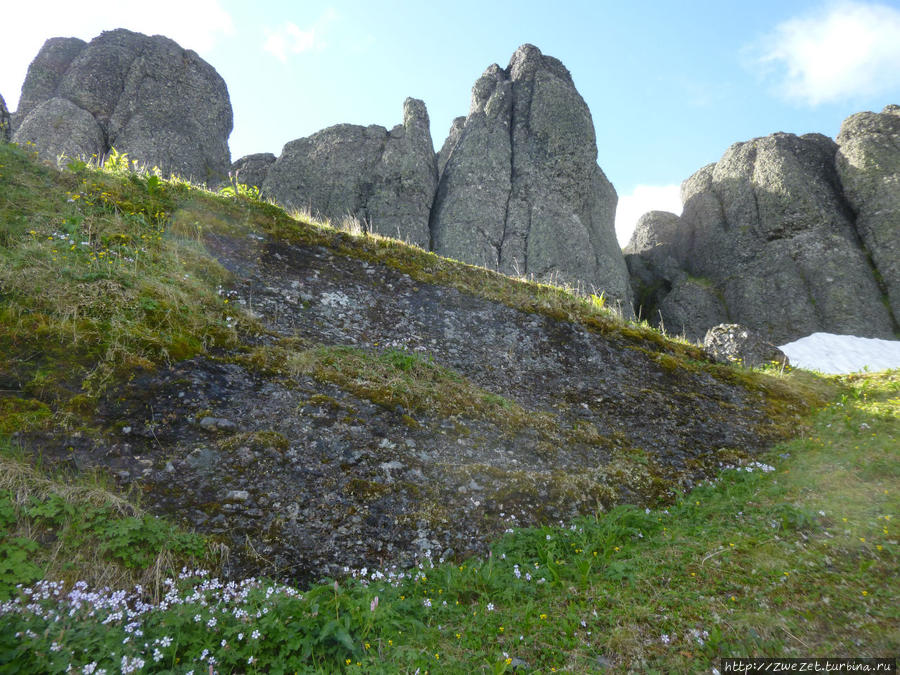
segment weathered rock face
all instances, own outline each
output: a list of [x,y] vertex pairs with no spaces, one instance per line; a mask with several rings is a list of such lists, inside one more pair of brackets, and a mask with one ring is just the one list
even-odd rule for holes
[[879,114],[868,112],[859,113],[846,119],[837,138],[838,149],[836,164],[845,195],[856,214],[856,229],[879,274],[894,317],[900,321],[900,106],[890,104]]
[[683,226],[679,217],[669,212],[653,211],[641,217],[624,252],[635,295],[635,311],[639,318],[646,318],[670,334],[681,335],[695,342],[702,341],[707,327],[721,323],[727,318],[724,306],[715,288],[709,282],[690,276],[682,267],[681,261],[686,253],[685,240],[681,235]]
[[56,37],[46,41],[29,67],[21,92],[18,108],[13,117],[13,130],[17,129],[26,116],[37,106],[55,96],[61,80],[74,59],[88,44],[79,38],[68,38]]
[[631,291],[613,227],[617,194],[598,166],[596,141],[590,113],[563,64],[529,44],[517,49],[506,70],[492,64],[473,87],[470,111],[461,130],[455,122],[450,137],[439,155],[443,168],[432,216],[432,235],[435,252],[510,274],[528,274],[540,280],[557,280],[600,291],[630,307]]
[[[199,181],[213,183],[225,179],[231,161],[227,141],[232,128],[232,112],[225,83],[215,70],[195,53],[162,36],[150,37],[122,29],[103,33],[88,44],[80,40],[57,38],[48,41],[31,65],[23,87],[20,107],[15,116],[15,140],[33,140],[43,156],[52,159],[83,147],[100,156],[114,148],[143,164]],[[65,110],[72,114],[72,127],[66,124]],[[66,139],[70,131],[77,137],[72,141]],[[95,120],[92,126],[86,115]],[[96,142],[99,128],[99,148]]]
[[261,188],[269,170],[276,160],[275,154],[269,153],[257,153],[242,157],[234,162],[231,166],[230,174],[233,180],[240,184]]
[[709,329],[703,341],[704,350],[715,360],[721,363],[736,363],[753,369],[770,363],[782,367],[789,365],[789,359],[782,351],[751,330],[737,324],[720,324]]
[[[725,320],[750,326],[778,344],[819,331],[891,338],[897,326],[889,310],[885,307],[872,265],[858,235],[853,212],[844,196],[835,166],[836,143],[818,133],[801,136],[780,133],[731,146],[719,162],[703,168],[682,184],[683,216],[656,226],[657,234],[638,233],[632,243],[630,261],[638,287],[654,289],[655,294],[642,293],[654,305],[645,313],[652,321],[659,312],[668,330],[677,330],[679,321],[694,321],[686,333],[695,338],[713,324]],[[692,317],[684,312],[684,298],[695,297],[696,314]]]
[[2,95],[0,95],[0,142],[8,142],[10,139],[11,122],[9,113]]
[[448,159],[451,153],[458,142],[466,123],[466,117],[461,116],[454,119],[451,124],[451,127],[437,158],[438,177],[442,175]]
[[33,143],[44,157],[55,159],[59,155],[65,155],[69,157],[100,157],[106,150],[105,135],[100,125],[90,113],[64,98],[54,97],[36,106],[27,116],[16,132],[14,138],[19,144]]
[[[470,555],[507,528],[553,523],[623,502],[642,504],[671,496],[673,487],[687,487],[719,470],[723,458],[757,454],[781,436],[762,391],[748,389],[703,368],[672,366],[652,342],[595,332],[580,323],[519,310],[321,246],[291,244],[250,233],[208,233],[206,247],[237,281],[229,296],[239,305],[251,306],[271,334],[304,343],[377,353],[387,349],[431,364],[428,377],[440,377],[436,367],[449,369],[454,381],[475,386],[471,404],[445,411],[414,394],[395,406],[374,394],[389,383],[373,371],[362,389],[307,374],[284,377],[257,371],[246,361],[200,357],[141,374],[110,393],[99,406],[103,427],[114,429],[105,439],[72,441],[69,432],[56,442],[55,455],[80,466],[105,465],[125,482],[138,481],[147,508],[222,539],[231,547],[231,572],[236,575],[284,575],[303,580],[341,574],[344,565],[356,568],[410,563],[430,550],[437,556]],[[486,396],[508,400],[500,418],[487,417]],[[43,437],[34,445],[48,456],[54,443]],[[400,368],[387,376],[404,386]]]
[[429,246],[429,216],[437,184],[436,160],[430,133],[428,114],[422,101],[408,97],[403,106],[403,123],[390,130],[377,125],[363,126],[346,124],[333,126],[308,137],[289,142],[278,159],[270,168],[263,183],[264,193],[287,207],[309,208],[313,214],[335,220],[350,215],[363,221],[368,231],[399,238],[425,248]]

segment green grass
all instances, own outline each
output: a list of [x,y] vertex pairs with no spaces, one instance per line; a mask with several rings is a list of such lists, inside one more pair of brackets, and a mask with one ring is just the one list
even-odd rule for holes
[[308,345],[294,338],[281,340],[279,345],[255,348],[239,359],[245,365],[274,374],[292,376],[309,375],[320,381],[334,384],[353,394],[389,409],[399,409],[407,412],[407,422],[415,427],[418,423],[413,415],[451,416],[464,413],[492,421],[504,429],[520,428],[525,425],[546,429],[553,425],[550,414],[529,412],[511,400],[484,390],[454,370],[441,366],[428,357],[397,348],[365,349],[347,346]]
[[[127,619],[99,623],[113,610],[100,610],[90,618],[91,601],[57,623],[24,611],[0,615],[0,664],[16,657],[28,673],[70,663],[120,665],[123,656],[144,659],[146,672],[183,672],[206,668],[212,655],[221,672],[500,673],[524,662],[528,672],[709,673],[723,656],[834,657],[889,657],[900,650],[897,527],[900,487],[897,454],[900,411],[900,371],[844,378],[840,397],[811,416],[809,434],[777,447],[764,461],[724,470],[717,481],[697,488],[667,508],[647,511],[622,505],[601,516],[580,518],[566,527],[515,530],[494,544],[490,557],[454,563],[428,560],[408,572],[357,570],[347,579],[300,591],[254,579],[229,590],[203,577],[171,581],[167,609],[154,608],[132,618],[144,630],[140,640],[128,641]],[[28,630],[34,636],[19,642],[9,637]],[[38,604],[55,607],[59,601],[50,599]]]
[[0,439],[0,599],[8,598],[19,584],[27,584],[46,578],[61,580],[69,585],[80,579],[95,586],[129,587],[139,583],[147,590],[148,597],[159,599],[164,591],[162,581],[185,565],[218,567],[223,550],[199,536],[183,532],[164,522],[145,513],[134,501],[116,493],[100,473],[77,476],[49,475],[34,466],[15,445]]
[[200,242],[170,230],[168,219],[178,196],[190,189],[154,177],[99,171],[59,172],[36,163],[25,151],[0,143],[0,356],[1,388],[22,398],[15,411],[42,403],[52,405],[56,411],[85,406],[85,397],[96,397],[115,373],[128,373],[166,361],[187,358],[214,346],[236,345],[236,318],[218,291],[229,277],[205,252]]

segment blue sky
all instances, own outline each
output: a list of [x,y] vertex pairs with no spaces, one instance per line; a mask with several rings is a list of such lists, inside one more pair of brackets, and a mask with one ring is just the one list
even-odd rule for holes
[[45,39],[55,36],[76,36],[88,40],[107,29],[124,27],[150,34],[165,34],[209,61],[228,83],[236,123],[230,141],[233,158],[263,150],[277,154],[288,141],[341,122],[392,126],[400,122],[402,102],[408,96],[424,99],[430,113],[434,143],[439,149],[454,117],[467,113],[471,86],[489,64],[506,66],[515,48],[528,41],[566,64],[591,110],[597,134],[598,162],[621,196],[617,230],[623,244],[637,216],[653,207],[679,211],[678,185],[699,168],[718,159],[730,144],[778,131],[837,135],[842,119],[860,110],[879,110],[889,103],[900,103],[900,0],[788,0],[656,2],[645,1],[503,2],[459,0],[444,3],[343,1],[303,2],[191,0],[45,2],[38,0],[6,8],[4,39],[0,43],[0,93],[14,110],[27,67]]

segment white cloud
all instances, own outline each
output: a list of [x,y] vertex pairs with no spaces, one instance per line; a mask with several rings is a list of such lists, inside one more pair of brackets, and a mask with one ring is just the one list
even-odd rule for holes
[[6,30],[0,45],[0,89],[10,109],[15,109],[28,66],[46,40],[52,37],[76,37],[89,41],[105,30],[124,28],[150,35],[161,34],[173,39],[183,47],[200,53],[209,52],[221,36],[231,35],[236,31],[231,17],[218,0],[155,0],[151,2],[123,2],[119,0],[87,0],[80,3],[38,1],[15,3],[4,9],[4,24],[15,29]]
[[779,93],[790,99],[813,105],[839,101],[858,96],[876,96],[900,85],[900,9],[886,5],[846,0],[831,4],[811,14],[795,17],[781,23],[749,49],[757,66],[763,74],[777,76]]
[[630,194],[619,197],[616,213],[615,224],[616,235],[620,246],[624,248],[630,239],[636,224],[640,217],[646,213],[655,210],[668,211],[680,215],[682,211],[681,194],[680,185],[651,186],[647,185],[637,185]]
[[338,18],[334,9],[328,9],[314,22],[308,28],[302,29],[292,22],[287,22],[275,30],[267,30],[267,37],[262,49],[273,55],[283,63],[287,61],[289,55],[322,50],[328,45],[324,38],[328,25]]

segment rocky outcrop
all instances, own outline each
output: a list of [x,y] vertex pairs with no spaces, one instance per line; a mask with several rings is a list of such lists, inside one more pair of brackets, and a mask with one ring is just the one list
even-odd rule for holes
[[14,123],[14,141],[33,141],[44,158],[54,159],[61,154],[106,154],[112,147],[142,164],[198,181],[214,183],[224,179],[231,163],[227,140],[232,128],[232,112],[225,83],[215,70],[197,55],[162,36],[150,37],[122,29],[102,33],[89,43],[74,39],[55,38],[48,41],[30,66]]
[[441,176],[431,224],[435,252],[510,274],[530,275],[540,280],[556,280],[599,291],[630,306],[631,294],[625,266],[612,228],[617,197],[614,189],[597,164],[597,148],[591,115],[563,63],[526,44],[515,52],[506,70],[492,64],[474,85],[469,113],[461,129],[455,122],[449,140],[440,153]]
[[430,133],[428,114],[423,101],[407,98],[403,107],[403,123],[390,130],[377,125],[364,126],[344,124],[331,127],[305,138],[286,143],[281,155],[269,169],[263,184],[264,193],[286,207],[308,208],[314,215],[337,220],[349,215],[363,221],[365,230],[402,239],[425,248],[429,246],[429,216],[437,184],[436,160]]
[[10,115],[2,95],[0,95],[0,142],[9,142],[11,136],[10,132],[11,128],[11,124]]
[[242,157],[233,163],[229,172],[231,180],[239,184],[261,188],[269,170],[276,160],[275,154],[270,153],[257,153]]
[[101,157],[106,150],[105,135],[100,125],[90,113],[64,98],[54,97],[36,106],[26,117],[16,132],[14,139],[21,144],[34,144],[45,158],[55,159],[59,156],[78,157]]
[[55,96],[60,83],[72,62],[87,46],[86,42],[77,38],[55,37],[46,41],[29,67],[22,88],[17,111],[13,114],[13,131],[17,129],[28,114],[39,105]]
[[838,147],[832,139],[816,134],[798,136],[780,133],[731,146],[719,162],[703,168],[682,184],[682,217],[652,218],[638,229],[627,251],[639,297],[648,304],[643,314],[655,322],[657,313],[670,332],[684,321],[687,335],[696,339],[710,326],[726,320],[748,326],[779,344],[819,331],[875,337],[892,337],[897,324],[882,300],[876,272],[857,231],[855,214],[846,200],[834,163]]
[[703,341],[704,350],[717,362],[729,364],[736,364],[751,368],[755,368],[770,364],[782,368],[790,365],[789,360],[785,354],[774,345],[768,342],[753,331],[737,324],[720,324],[709,329]]
[[702,342],[707,327],[724,322],[727,318],[724,306],[718,293],[709,281],[690,276],[681,265],[686,251],[681,220],[676,214],[653,210],[640,218],[630,241],[623,251],[631,279],[635,297],[635,312],[639,319],[647,319],[667,333],[682,336],[696,342]]
[[837,137],[838,151],[836,157],[836,164],[845,195],[856,215],[856,227],[861,240],[879,274],[882,286],[895,319],[900,320],[900,106],[890,104],[879,114],[868,112],[858,113],[845,120]]

